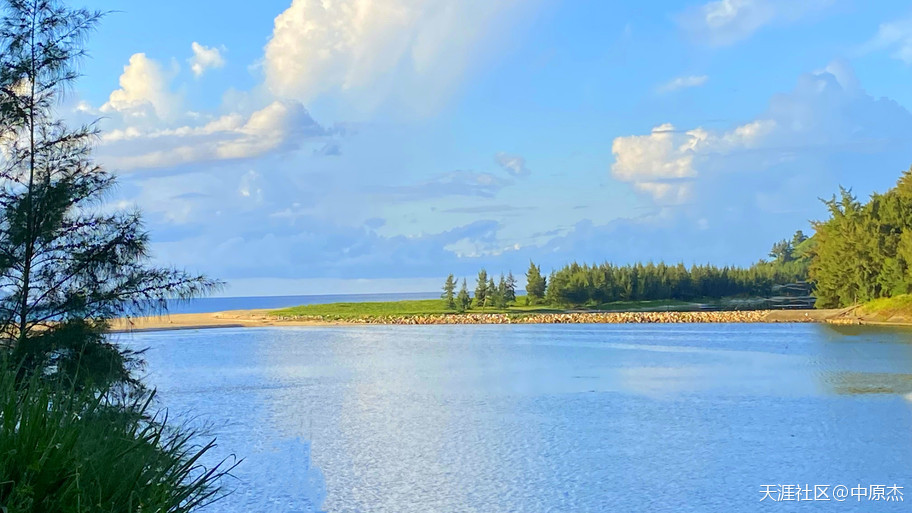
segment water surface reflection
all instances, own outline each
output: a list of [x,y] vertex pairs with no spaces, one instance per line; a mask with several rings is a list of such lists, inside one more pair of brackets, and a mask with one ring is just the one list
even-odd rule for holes
[[[139,334],[129,343],[150,347],[150,371],[168,405],[216,418],[223,449],[254,456],[254,464],[240,472],[238,511],[267,511],[258,505],[271,504],[279,511],[307,511],[315,502],[332,512],[683,511],[757,511],[763,483],[898,484],[912,488],[912,403],[906,397],[912,390],[912,339],[907,331],[855,331],[813,325],[522,325],[518,326],[388,326],[228,330]],[[844,511],[896,511],[898,504],[842,503]],[[804,503],[800,509],[827,509],[827,504]]]

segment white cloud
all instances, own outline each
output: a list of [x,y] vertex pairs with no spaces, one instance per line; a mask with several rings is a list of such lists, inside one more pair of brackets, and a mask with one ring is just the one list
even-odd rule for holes
[[615,161],[611,168],[613,177],[621,181],[632,183],[636,189],[650,194],[657,200],[679,203],[687,199],[690,192],[689,184],[682,180],[694,177],[697,173],[693,166],[693,149],[700,139],[700,135],[693,131],[682,134],[677,132],[671,124],[664,124],[654,128],[649,135],[621,137],[616,138],[612,145],[612,152],[615,156]]
[[777,23],[791,23],[807,15],[820,10],[831,4],[834,0],[716,0],[685,11],[679,18],[679,22],[683,29],[699,40],[712,45],[727,45],[746,39],[763,27]]
[[146,120],[171,120],[179,113],[180,97],[170,91],[170,83],[178,69],[166,70],[156,61],[147,57],[144,53],[138,53],[131,56],[119,80],[120,88],[111,93],[108,101],[100,108],[103,113],[118,113],[128,120],[135,122]]
[[273,34],[265,49],[264,66],[267,86],[274,94],[307,102],[324,93],[343,93],[364,108],[373,108],[390,96],[402,94],[411,106],[426,107],[444,99],[458,83],[469,63],[477,58],[476,49],[492,21],[516,0],[496,2],[453,2],[446,0],[342,0],[331,2],[316,0],[293,0],[292,5],[275,19]]
[[[801,76],[793,92],[773,96],[766,112],[751,121],[726,131],[698,128],[682,131],[669,124],[658,125],[650,134],[619,137],[614,140],[612,148],[615,159],[610,171],[615,179],[632,184],[638,190],[648,194],[659,204],[676,204],[695,199],[695,190],[711,181],[737,175],[745,170],[760,171],[775,168],[789,169],[790,164],[811,155],[853,151],[875,153],[900,142],[899,134],[912,132],[912,118],[909,113],[890,100],[872,98],[861,89],[851,69],[845,62],[835,61],[822,70]],[[809,169],[794,169],[797,177]]]
[[185,126],[169,129],[144,129],[133,126],[122,129],[111,130],[103,134],[98,158],[107,165],[122,170],[165,167],[204,161],[228,160],[254,157],[276,150],[295,148],[307,140],[325,136],[326,132],[309,114],[300,102],[290,101],[276,101],[246,118],[236,113],[223,116],[200,126]]
[[892,56],[897,59],[901,60],[907,64],[912,64],[912,17],[905,19],[880,25],[877,33],[872,40],[863,46],[863,51],[869,51],[887,49],[892,51]]
[[193,53],[193,57],[188,60],[191,66],[192,72],[198,77],[202,76],[205,70],[212,68],[222,68],[225,64],[225,60],[219,48],[213,47],[207,47],[194,41],[191,46]]
[[776,120],[762,119],[739,126],[728,132],[714,133],[701,128],[684,131],[676,130],[674,126],[667,123],[656,127],[647,135],[636,135],[616,138],[611,147],[616,160],[611,168],[612,176],[621,181],[630,183],[638,190],[652,196],[657,202],[665,204],[679,204],[690,200],[692,195],[692,182],[700,175],[696,158],[710,154],[724,154],[758,147],[776,127]]
[[663,93],[672,92],[680,89],[703,86],[707,82],[709,77],[705,75],[692,75],[686,76],[677,77],[667,83],[660,85],[657,89],[658,92]]
[[504,152],[500,152],[495,157],[495,161],[499,166],[510,174],[516,176],[528,176],[532,171],[526,166],[525,158],[519,155],[509,154]]

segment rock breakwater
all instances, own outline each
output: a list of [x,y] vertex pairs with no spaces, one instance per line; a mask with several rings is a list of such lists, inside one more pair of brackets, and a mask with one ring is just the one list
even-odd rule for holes
[[311,321],[334,322],[345,324],[433,325],[440,324],[587,324],[592,323],[611,324],[694,323],[751,323],[774,322],[811,322],[800,318],[770,321],[768,318],[769,310],[754,310],[750,311],[645,312],[599,312],[504,314],[496,313],[487,314],[481,313],[392,316],[376,316],[339,319],[317,316],[276,316],[275,321]]

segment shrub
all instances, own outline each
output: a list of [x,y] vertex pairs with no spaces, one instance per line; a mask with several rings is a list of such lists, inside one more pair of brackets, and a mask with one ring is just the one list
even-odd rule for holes
[[223,497],[224,493],[216,483],[236,466],[225,461],[206,469],[200,459],[214,447],[214,443],[196,444],[198,433],[191,429],[169,427],[166,414],[151,412],[154,394],[122,403],[109,401],[106,396],[92,395],[33,377],[23,384],[17,385],[16,373],[5,365],[0,370],[0,504],[9,513],[50,513],[189,512]]

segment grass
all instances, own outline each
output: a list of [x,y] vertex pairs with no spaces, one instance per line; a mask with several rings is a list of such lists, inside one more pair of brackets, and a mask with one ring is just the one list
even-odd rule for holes
[[[269,312],[271,315],[285,317],[311,317],[326,320],[347,320],[359,318],[400,317],[451,314],[457,312],[447,309],[442,299],[431,299],[429,300],[412,300],[388,302],[362,302],[303,305]],[[513,314],[558,313],[569,311],[592,310],[622,311],[676,309],[693,307],[693,303],[672,300],[662,301],[623,301],[570,309],[559,308],[549,305],[524,305],[525,297],[519,297],[516,305],[503,309],[489,307],[485,309],[474,307],[467,313],[506,313]]]
[[912,295],[908,294],[904,294],[892,297],[876,299],[865,304],[860,308],[861,312],[866,315],[871,315],[877,318],[885,320],[897,316],[908,318],[912,318]]
[[109,403],[96,396],[82,394],[36,378],[25,384],[17,383],[13,370],[5,366],[0,371],[0,511],[14,513],[128,513],[141,512],[183,513],[193,511],[223,496],[217,484],[230,468],[203,468],[199,458],[213,447],[212,443],[197,446],[195,432],[168,426],[163,418],[150,411],[151,398],[123,406]]

